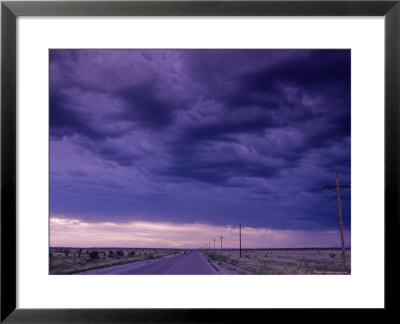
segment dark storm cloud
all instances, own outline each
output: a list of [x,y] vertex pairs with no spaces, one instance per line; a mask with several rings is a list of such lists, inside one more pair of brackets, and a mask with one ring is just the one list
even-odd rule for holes
[[242,133],[255,133],[268,128],[279,127],[279,121],[274,121],[273,117],[269,118],[264,115],[243,120],[223,121],[215,122],[201,126],[195,126],[189,127],[184,131],[183,139],[194,144],[198,141],[212,141],[225,140],[230,141],[233,139],[228,135],[236,135]]
[[93,140],[101,140],[110,137],[119,137],[124,133],[117,129],[106,130],[99,125],[96,125],[90,122],[89,117],[86,113],[75,111],[73,107],[78,104],[74,99],[61,91],[57,92],[51,90],[49,103],[51,108],[50,111],[50,135],[58,140],[64,136],[70,137],[76,135],[81,135]]
[[[243,83],[247,86],[247,90],[260,91],[264,91],[278,90],[278,85],[287,84],[300,86],[306,90],[320,90],[325,87],[348,86],[350,83],[350,65],[348,64],[350,57],[350,51],[336,50],[318,50],[314,51],[310,51],[310,54],[304,57],[296,57],[283,63],[242,77]],[[343,88],[344,91],[349,91],[349,88]]]
[[181,108],[178,102],[168,98],[163,98],[158,95],[160,91],[153,83],[148,83],[136,87],[123,89],[117,93],[115,95],[121,99],[126,103],[126,107],[121,115],[122,119],[134,121],[134,123],[144,127],[153,128],[159,128],[166,127],[173,123],[174,119],[174,110]]
[[139,158],[139,156],[125,151],[126,150],[121,150],[114,147],[100,147],[96,152],[99,156],[99,157],[104,159],[113,161],[120,165],[121,166],[133,166],[135,161]]
[[[87,215],[91,218],[138,218],[177,221],[229,224],[242,220],[250,225],[281,228],[301,228],[305,227],[332,228],[337,220],[333,197],[322,189],[322,184],[334,183],[334,171],[338,169],[343,183],[350,183],[350,50],[344,50],[109,50],[51,50],[50,55],[50,98],[51,170],[52,212]],[[344,198],[344,210],[349,214],[349,193]],[[351,220],[345,219],[345,226],[349,226]],[[80,185],[73,182],[79,176]],[[313,220],[302,223],[301,219]]]
[[[276,175],[281,168],[276,166],[274,168],[261,163],[254,162],[236,159],[234,160],[210,162],[211,161],[202,161],[198,159],[182,159],[173,163],[172,166],[165,168],[161,174],[172,177],[185,178],[192,180],[200,181],[216,185],[231,186],[229,182],[232,178],[239,177],[248,177],[269,178]],[[236,186],[240,186],[237,183]]]

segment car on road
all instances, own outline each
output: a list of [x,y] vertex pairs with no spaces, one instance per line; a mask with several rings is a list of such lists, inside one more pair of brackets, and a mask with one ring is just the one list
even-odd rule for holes
[[185,254],[188,254],[188,251],[184,251],[181,253]]

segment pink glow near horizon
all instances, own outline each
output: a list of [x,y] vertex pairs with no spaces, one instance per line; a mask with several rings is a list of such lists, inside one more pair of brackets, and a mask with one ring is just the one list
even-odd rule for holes
[[[136,221],[122,223],[110,222],[96,222],[91,223],[75,219],[66,218],[61,216],[51,216],[50,221],[50,247],[57,247],[65,246],[72,247],[122,247],[129,248],[133,247],[142,248],[198,248],[211,241],[211,249],[214,245],[213,239],[215,239],[215,248],[220,248],[220,241],[219,236],[223,235],[223,248],[239,248],[239,228],[231,226],[221,226],[195,223],[191,224],[158,223],[154,222]],[[289,248],[312,247],[340,247],[340,231],[315,231],[279,230],[264,228],[242,227],[242,248]],[[350,233],[345,231],[345,238],[346,246],[350,246]]]

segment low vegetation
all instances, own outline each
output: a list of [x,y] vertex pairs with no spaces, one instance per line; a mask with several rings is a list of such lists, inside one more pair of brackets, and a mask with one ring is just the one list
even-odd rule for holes
[[[235,273],[258,274],[343,274],[343,266],[341,253],[341,249],[289,249],[249,250],[242,250],[242,256],[239,255],[239,250],[230,250],[216,250],[215,252],[211,250],[206,250],[202,251],[212,262],[216,262],[220,266]],[[346,251],[346,274],[350,274],[351,270],[351,252],[348,248]]]
[[88,249],[76,248],[50,248],[49,255],[49,274],[70,274],[117,265],[160,258],[172,254],[178,253],[180,251],[169,249],[104,249],[96,249],[92,248]]

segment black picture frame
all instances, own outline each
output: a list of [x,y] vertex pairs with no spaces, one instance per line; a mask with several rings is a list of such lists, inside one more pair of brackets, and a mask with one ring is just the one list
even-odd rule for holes
[[[393,266],[398,252],[400,221],[399,217],[400,201],[399,189],[400,175],[399,169],[400,145],[399,139],[400,115],[400,0],[388,1],[320,1],[268,1],[85,1],[2,1],[1,6],[1,318],[1,322],[12,323],[160,323],[234,322],[244,316],[248,319],[262,318],[266,312],[273,312],[277,310],[261,309],[24,309],[16,308],[17,293],[16,288],[16,192],[17,188],[16,177],[16,41],[17,34],[16,19],[20,16],[384,16],[385,22],[385,258],[385,306],[383,310],[376,310],[382,317],[382,312],[397,311],[396,295],[399,282],[397,268]],[[308,311],[294,310],[300,318],[309,319]]]

